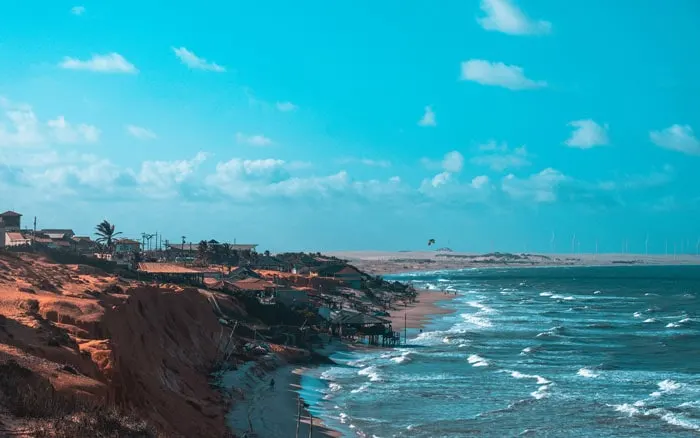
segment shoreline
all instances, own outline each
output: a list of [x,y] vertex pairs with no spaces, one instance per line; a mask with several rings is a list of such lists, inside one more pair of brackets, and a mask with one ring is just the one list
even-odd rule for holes
[[[302,394],[301,379],[306,367],[285,362],[280,357],[269,357],[266,361],[249,363],[236,370],[229,372],[223,379],[223,387],[239,392],[226,418],[228,427],[239,436],[245,436],[272,437],[286,437],[295,436],[298,427],[299,437],[328,438],[340,438],[342,434],[326,426],[320,418],[311,417]],[[276,382],[274,388],[269,387],[272,379]],[[310,422],[312,428],[309,435]]]
[[439,305],[440,303],[447,302],[454,300],[458,295],[451,293],[446,293],[442,291],[422,289],[418,291],[417,301],[405,307],[399,305],[396,309],[389,309],[390,317],[388,317],[392,324],[393,331],[399,331],[404,327],[412,329],[421,329],[436,316],[455,313],[456,309],[450,309]]
[[617,254],[554,254],[496,253],[482,254],[451,252],[421,251],[394,252],[385,251],[335,251],[328,254],[348,261],[359,269],[374,275],[393,275],[430,272],[449,270],[554,267],[597,267],[620,266],[700,266],[700,256],[689,254],[675,255]]

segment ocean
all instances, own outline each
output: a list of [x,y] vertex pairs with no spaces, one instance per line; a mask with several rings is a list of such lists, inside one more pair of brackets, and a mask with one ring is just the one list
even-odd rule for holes
[[440,305],[455,309],[454,314],[436,316],[421,332],[409,330],[408,346],[390,350],[342,353],[331,356],[336,364],[317,368],[303,376],[301,393],[313,414],[348,437],[451,437],[482,436],[505,437],[621,437],[698,436],[700,432],[700,266],[614,266],[610,267],[497,268],[394,275],[386,279],[413,282],[417,288],[457,291],[457,297]]

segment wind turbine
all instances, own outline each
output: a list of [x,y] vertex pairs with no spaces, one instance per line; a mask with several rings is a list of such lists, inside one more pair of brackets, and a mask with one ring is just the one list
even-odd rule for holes
[[700,238],[698,238],[698,240],[696,244],[696,256],[700,255]]
[[647,233],[645,241],[645,255],[649,256],[648,255],[648,249],[649,237],[648,233]]
[[666,238],[665,243],[665,254],[667,257],[669,253],[668,252],[668,241]]
[[571,242],[572,248],[572,252],[574,255],[576,251],[575,250],[576,235],[574,232],[572,239],[572,244]]
[[551,235],[550,242],[550,247],[551,253],[554,253],[555,251],[555,234],[553,230]]

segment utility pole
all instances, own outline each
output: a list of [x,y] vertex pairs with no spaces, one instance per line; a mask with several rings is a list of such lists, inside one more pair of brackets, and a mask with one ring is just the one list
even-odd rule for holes
[[33,248],[35,246],[36,232],[37,224],[37,220],[36,216],[34,216],[33,227],[32,244]]

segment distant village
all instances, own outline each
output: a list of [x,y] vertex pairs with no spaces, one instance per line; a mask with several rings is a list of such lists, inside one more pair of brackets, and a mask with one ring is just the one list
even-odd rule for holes
[[392,344],[398,342],[400,336],[392,328],[386,315],[400,301],[405,303],[414,301],[418,293],[411,286],[396,282],[389,282],[365,273],[343,260],[316,253],[285,253],[272,255],[267,251],[258,254],[256,244],[224,243],[213,240],[188,243],[184,237],[176,244],[155,235],[143,235],[141,241],[123,237],[113,224],[106,221],[96,225],[94,236],[78,236],[70,229],[38,229],[22,227],[22,214],[12,211],[0,213],[0,249],[13,252],[41,252],[49,254],[54,260],[64,260],[66,264],[91,264],[104,268],[117,269],[121,276],[147,282],[170,283],[192,286],[254,300],[261,306],[274,306],[279,304],[298,310],[308,311],[341,332],[341,336],[359,336],[372,343]]

